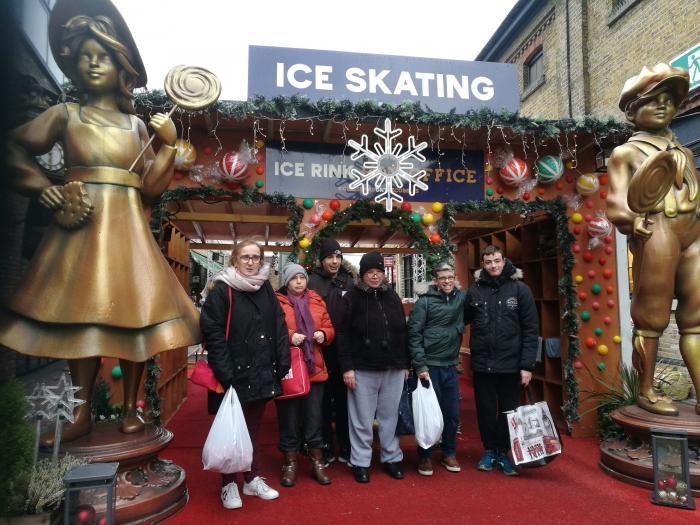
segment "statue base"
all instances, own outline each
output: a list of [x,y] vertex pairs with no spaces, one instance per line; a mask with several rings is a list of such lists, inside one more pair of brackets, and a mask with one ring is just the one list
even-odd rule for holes
[[[61,455],[67,453],[72,456],[92,458],[92,462],[118,462],[115,514],[115,522],[121,524],[154,524],[166,520],[184,508],[188,501],[185,470],[169,461],[158,459],[158,454],[164,450],[173,438],[173,433],[163,428],[147,425],[145,431],[131,434],[124,434],[119,431],[119,423],[101,423],[93,425],[91,434],[61,446],[60,451]],[[48,449],[42,449],[39,454],[43,457],[50,457],[51,453]]]
[[679,409],[679,416],[664,416],[651,413],[637,406],[628,406],[611,412],[611,418],[624,429],[625,435],[603,441],[600,446],[599,468],[607,475],[629,484],[652,490],[654,479],[650,428],[657,428],[673,431],[683,430],[687,433],[689,449],[689,471],[693,497],[700,497],[700,416],[695,413],[694,406],[684,405],[677,405]]

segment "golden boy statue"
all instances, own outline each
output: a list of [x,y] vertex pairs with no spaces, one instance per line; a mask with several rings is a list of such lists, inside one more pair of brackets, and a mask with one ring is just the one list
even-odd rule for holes
[[[697,173],[692,152],[680,145],[668,127],[678,107],[689,91],[689,75],[686,70],[661,63],[650,69],[644,66],[640,74],[627,80],[620,96],[619,105],[634,133],[627,143],[614,149],[608,164],[610,187],[607,199],[607,216],[620,232],[630,236],[630,247],[633,257],[634,288],[631,306],[631,316],[634,324],[633,363],[640,376],[640,393],[636,404],[651,412],[664,415],[677,415],[679,410],[674,405],[658,397],[653,388],[653,378],[659,339],[669,322],[673,295],[677,298],[676,320],[680,335],[680,351],[688,369],[696,391],[700,392],[700,217]],[[659,185],[649,185],[641,191],[629,189],[633,177],[643,177],[655,159],[667,158],[670,190],[652,199],[656,204],[646,215],[633,212],[629,206],[643,193],[656,191]],[[700,415],[700,404],[696,404],[695,411]]]
[[[145,429],[136,412],[136,399],[146,359],[162,351],[190,345],[201,340],[197,311],[158,248],[142,210],[142,196],[147,204],[157,202],[172,178],[175,150],[176,130],[172,121],[159,113],[149,123],[163,144],[156,155],[150,146],[132,172],[127,170],[149,139],[145,124],[134,114],[132,89],[146,85],[146,73],[135,43],[121,15],[108,0],[58,0],[50,17],[49,36],[53,55],[62,71],[72,80],[78,91],[79,103],[65,103],[53,107],[12,133],[7,160],[13,171],[7,176],[12,188],[57,212],[22,280],[0,315],[0,343],[27,355],[68,359],[73,385],[82,387],[75,396],[88,402],[75,408],[75,423],[63,426],[62,441],[67,442],[91,433],[90,400],[101,357],[119,357],[125,397],[120,431],[130,434]],[[58,139],[64,143],[66,187],[52,186],[31,157],[48,152]],[[44,435],[43,445],[50,445],[54,438]]]

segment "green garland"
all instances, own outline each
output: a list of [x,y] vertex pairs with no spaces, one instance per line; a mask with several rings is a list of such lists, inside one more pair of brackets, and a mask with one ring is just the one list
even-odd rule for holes
[[[268,100],[257,95],[246,101],[218,101],[209,109],[194,114],[215,111],[225,119],[242,120],[249,117],[272,118],[290,120],[315,118],[323,120],[333,120],[338,122],[372,120],[387,118],[401,122],[468,129],[477,129],[490,126],[503,127],[517,134],[536,133],[544,137],[556,137],[562,132],[571,133],[586,132],[601,137],[608,136],[629,135],[629,129],[614,116],[601,119],[589,116],[556,120],[547,120],[541,117],[528,118],[504,109],[499,113],[484,107],[476,111],[471,110],[464,114],[458,114],[455,109],[447,113],[434,112],[417,101],[407,101],[400,104],[380,103],[373,100],[362,100],[354,103],[347,100],[324,99],[313,101],[302,95],[285,96],[281,95]],[[163,90],[136,92],[135,107],[164,108],[173,106]]]
[[[566,359],[562,362],[567,390],[567,400],[561,408],[570,429],[572,423],[580,418],[578,412],[580,391],[573,364],[581,354],[578,332],[580,325],[575,309],[578,304],[572,276],[572,271],[576,262],[571,246],[575,244],[576,238],[568,229],[567,204],[559,197],[553,200],[537,199],[531,202],[501,198],[497,200],[471,201],[463,203],[450,202],[444,205],[442,218],[437,221],[437,227],[443,239],[448,239],[447,229],[451,226],[455,213],[491,212],[504,214],[514,212],[522,216],[525,221],[530,221],[535,213],[544,211],[556,220],[557,234],[557,245],[562,254],[562,265],[564,276],[558,282],[559,295],[565,297],[565,303],[562,312],[564,323],[562,333],[567,334],[569,345]],[[451,246],[452,251],[456,250],[456,246]]]
[[304,265],[308,271],[313,271],[319,258],[320,248],[320,239],[328,237],[335,238],[351,223],[369,219],[378,224],[388,221],[389,230],[395,233],[400,227],[403,232],[414,240],[413,248],[425,256],[428,270],[438,262],[447,260],[451,257],[450,248],[447,235],[443,234],[441,242],[436,244],[431,244],[421,223],[417,223],[411,218],[414,212],[396,208],[387,213],[385,205],[364,199],[353,203],[344,210],[335,212],[333,218],[321,229],[314,235],[308,248],[304,250]]
[[157,392],[158,380],[162,370],[158,363],[160,355],[156,355],[148,359],[146,365],[146,371],[144,383],[144,400],[148,407],[147,415],[151,417],[151,423],[159,427],[161,426],[161,406],[162,398],[159,397]]

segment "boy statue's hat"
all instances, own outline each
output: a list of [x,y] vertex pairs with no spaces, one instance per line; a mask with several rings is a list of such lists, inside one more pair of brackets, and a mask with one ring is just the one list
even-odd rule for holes
[[665,63],[659,63],[651,68],[644,66],[639,74],[628,79],[625,83],[619,98],[618,105],[621,111],[625,112],[630,103],[648,94],[657,89],[667,86],[675,97],[676,101],[676,106],[680,105],[687,95],[689,90],[689,74],[687,70],[681,67],[673,67]]

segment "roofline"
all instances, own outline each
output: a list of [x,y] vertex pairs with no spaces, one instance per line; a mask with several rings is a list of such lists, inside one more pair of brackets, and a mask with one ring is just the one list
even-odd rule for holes
[[548,1],[549,0],[519,0],[511,10],[493,35],[476,57],[475,61],[497,62],[500,57],[519,35]]

